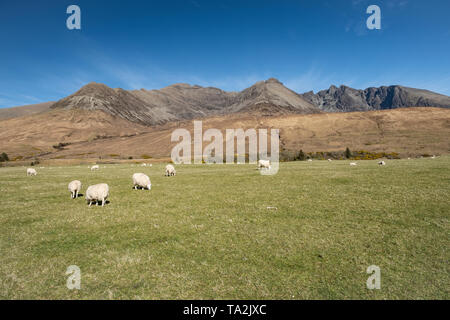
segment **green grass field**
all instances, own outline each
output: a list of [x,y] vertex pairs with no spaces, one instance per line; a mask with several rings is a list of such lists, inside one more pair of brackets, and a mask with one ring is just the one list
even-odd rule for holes
[[[0,298],[5,299],[411,299],[449,299],[450,279],[449,247],[450,185],[450,156],[434,159],[388,160],[385,167],[378,166],[375,161],[358,161],[358,167],[349,167],[349,161],[323,161],[282,163],[278,174],[274,176],[261,176],[254,165],[177,165],[177,177],[163,177],[163,164],[144,167],[125,165],[101,165],[100,171],[92,172],[85,166],[37,168],[37,177],[26,177],[26,168],[0,168]],[[105,182],[110,186],[110,203],[104,207],[88,207],[83,197],[71,201],[66,185],[75,178],[83,182],[83,193],[88,185]],[[81,268],[81,290],[67,290],[65,271],[70,264]],[[147,173],[152,181],[152,191],[132,190],[131,175],[135,172]],[[381,267],[381,290],[366,289],[367,269],[371,264]]]

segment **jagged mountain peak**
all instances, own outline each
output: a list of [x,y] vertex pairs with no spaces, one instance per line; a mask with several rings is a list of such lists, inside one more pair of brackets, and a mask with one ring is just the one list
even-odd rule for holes
[[355,89],[341,84],[339,88],[333,85],[328,89],[320,91],[315,94],[312,92],[303,93],[303,97],[314,105],[327,112],[343,112],[360,111],[377,110],[408,107],[427,107],[429,106],[450,108],[450,97],[432,92],[427,90],[411,88],[398,85],[394,85],[377,87],[370,87],[363,90]]

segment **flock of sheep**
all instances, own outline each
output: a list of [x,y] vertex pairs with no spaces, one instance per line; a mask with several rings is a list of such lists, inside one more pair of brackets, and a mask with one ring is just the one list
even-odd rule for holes
[[[89,207],[95,202],[98,206],[101,201],[103,207],[109,195],[109,186],[105,183],[99,183],[101,184],[92,185],[87,188],[85,197]],[[151,182],[149,177],[142,173],[134,173],[132,177],[133,186],[134,190],[139,188],[144,189],[151,190]],[[78,180],[74,180],[69,183],[68,188],[72,199],[77,198],[83,184]],[[257,165],[258,169],[270,169],[271,165],[269,160],[258,160]],[[165,176],[176,176],[176,171],[173,165],[169,164],[165,167]],[[32,168],[27,168],[27,176],[37,176],[37,171]],[[99,170],[99,165],[94,165],[89,169],[92,171]],[[386,165],[385,161],[379,161],[377,165]],[[356,166],[357,162],[351,162],[349,166]],[[311,162],[312,158],[307,160]],[[143,164],[142,166],[147,166],[147,164]],[[332,161],[330,158],[328,161]],[[152,166],[150,163],[148,166]]]
[[[109,188],[108,184],[104,183],[99,183],[101,184],[92,185],[87,188],[85,197],[89,207],[95,202],[98,206],[101,201],[102,207],[105,205],[106,201],[109,196]],[[140,188],[143,189],[151,190],[151,183],[150,178],[146,175],[142,173],[134,173],[132,177],[133,184],[133,188],[136,189]],[[82,187],[82,183],[78,180],[73,180],[68,185],[68,189],[71,195],[72,199],[78,198],[78,195]],[[169,164],[165,167],[165,176],[176,176],[176,171],[173,165]],[[27,176],[37,176],[37,171],[32,168],[27,168]],[[95,165],[90,168],[92,172],[94,170],[99,170],[99,165]]]

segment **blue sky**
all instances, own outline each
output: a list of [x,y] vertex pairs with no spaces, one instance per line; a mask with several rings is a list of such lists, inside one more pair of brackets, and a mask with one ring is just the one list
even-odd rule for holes
[[[315,91],[342,84],[358,88],[395,84],[428,89],[450,96],[450,1],[388,0],[383,1],[367,0],[295,0],[290,1],[242,0],[189,0],[183,1],[167,0],[117,1],[89,0],[21,1],[0,1],[0,108],[56,100],[75,92],[83,85],[93,81],[127,89],[158,89],[177,82],[219,87],[225,90],[241,90],[260,80],[275,77],[297,92]],[[380,5],[382,18],[382,30],[367,30],[366,25],[366,8],[372,4]],[[66,25],[66,7],[76,3],[81,9],[81,30],[67,30]]]

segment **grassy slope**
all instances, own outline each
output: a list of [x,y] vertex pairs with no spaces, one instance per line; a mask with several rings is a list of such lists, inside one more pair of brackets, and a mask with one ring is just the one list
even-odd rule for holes
[[[86,167],[38,168],[38,177],[26,178],[25,168],[0,168],[0,299],[79,298],[142,298],[153,299],[186,298],[324,299],[449,298],[450,276],[449,258],[450,156],[436,159],[388,161],[387,167],[378,167],[374,161],[360,161],[358,167],[350,167],[347,161],[325,161],[284,163],[276,176],[260,176],[254,165],[177,166],[178,176],[169,178],[163,176],[163,164],[147,168],[126,165],[109,165],[97,172],[90,172]],[[83,182],[83,191],[89,184],[108,182],[111,190],[110,204],[104,207],[87,207],[84,199],[70,200],[67,183],[76,178]],[[69,291],[66,287],[66,268],[71,264],[79,265],[82,273],[82,290]],[[381,290],[366,290],[366,268],[373,264],[381,266]],[[131,175],[135,172],[147,172],[153,181],[151,192],[131,189]]]

